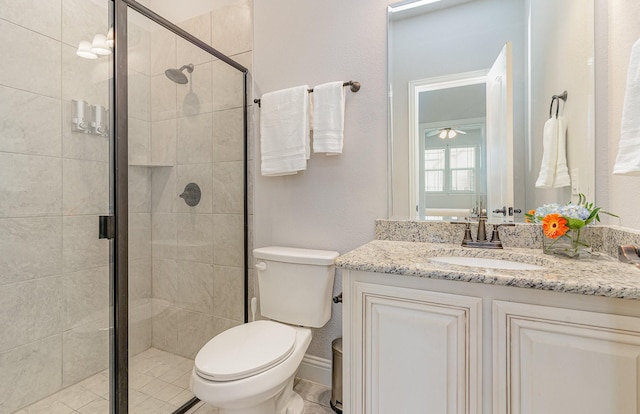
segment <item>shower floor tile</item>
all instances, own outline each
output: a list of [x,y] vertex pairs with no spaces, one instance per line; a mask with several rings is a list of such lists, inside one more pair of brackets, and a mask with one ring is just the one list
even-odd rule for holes
[[[193,360],[153,348],[151,348],[130,359],[129,371],[129,413],[134,414],[170,414],[194,396],[189,389],[189,378],[193,364]],[[105,370],[18,411],[13,414],[109,414],[109,371]],[[305,414],[330,414],[334,412],[329,406],[330,389],[322,385],[296,378],[294,389],[304,398]],[[201,402],[188,411],[189,414],[217,414],[217,410]]]
[[[188,379],[193,365],[193,360],[153,348],[151,348],[130,359],[129,371],[130,379],[129,398],[130,414],[170,414],[187,401],[193,397],[189,389]],[[109,371],[105,370],[18,411],[14,414],[109,414]]]

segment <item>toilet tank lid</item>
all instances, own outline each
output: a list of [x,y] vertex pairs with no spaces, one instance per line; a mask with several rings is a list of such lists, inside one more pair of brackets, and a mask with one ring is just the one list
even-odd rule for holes
[[317,265],[333,265],[335,260],[339,255],[339,253],[335,251],[331,251],[307,249],[276,246],[257,248],[253,250],[253,254],[256,259],[268,260],[291,263]]

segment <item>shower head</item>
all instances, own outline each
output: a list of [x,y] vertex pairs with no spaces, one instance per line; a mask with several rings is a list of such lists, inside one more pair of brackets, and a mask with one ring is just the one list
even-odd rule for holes
[[193,73],[194,68],[193,64],[183,65],[180,69],[169,69],[165,70],[165,75],[172,81],[179,84],[187,84],[188,80],[186,76],[183,72],[186,69],[188,73]]

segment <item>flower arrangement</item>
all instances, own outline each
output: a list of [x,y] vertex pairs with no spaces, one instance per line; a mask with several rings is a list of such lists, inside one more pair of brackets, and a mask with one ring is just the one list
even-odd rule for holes
[[614,217],[618,216],[595,206],[587,201],[585,194],[579,194],[579,201],[575,204],[570,202],[564,206],[556,203],[546,204],[525,214],[527,222],[536,223],[542,223],[543,234],[553,242],[545,244],[543,248],[546,253],[559,253],[571,257],[586,256],[590,254],[588,243],[580,239],[581,229],[595,221],[600,222],[599,214],[603,213]]

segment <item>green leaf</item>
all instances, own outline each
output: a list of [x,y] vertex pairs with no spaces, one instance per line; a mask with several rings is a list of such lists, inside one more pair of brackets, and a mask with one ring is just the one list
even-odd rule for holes
[[600,213],[601,212],[604,214],[606,214],[613,217],[619,218],[619,216],[613,213],[600,209]]
[[600,208],[596,208],[592,210],[589,216],[585,221],[587,224],[591,222],[595,217],[596,221],[600,221],[598,214],[601,209]]
[[570,229],[575,230],[576,230],[580,229],[586,225],[585,221],[575,218],[570,218],[564,217],[567,221],[567,225]]

